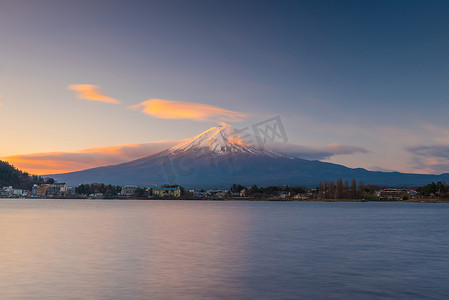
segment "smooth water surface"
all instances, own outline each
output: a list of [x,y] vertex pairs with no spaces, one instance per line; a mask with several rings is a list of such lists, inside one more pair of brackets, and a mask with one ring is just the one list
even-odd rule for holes
[[62,200],[0,200],[0,299],[289,299],[449,299],[449,204],[391,203],[247,202],[175,201]]

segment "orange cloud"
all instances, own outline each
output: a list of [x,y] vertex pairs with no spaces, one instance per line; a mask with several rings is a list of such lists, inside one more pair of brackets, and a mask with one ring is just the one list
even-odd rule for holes
[[0,107],[4,105],[1,101],[4,99],[1,97],[0,98]]
[[137,144],[129,144],[107,147],[93,148],[72,152],[52,152],[10,156],[1,158],[1,160],[7,161],[16,167],[32,174],[53,174],[71,172],[96,167],[122,163],[126,162],[157,153],[173,146],[180,141],[162,141],[160,142]]
[[204,104],[179,101],[171,101],[160,99],[150,99],[139,104],[131,106],[130,109],[141,109],[143,113],[147,114],[154,117],[164,119],[187,119],[197,121],[216,121],[239,122],[241,121],[249,115],[242,113],[224,109],[215,106]]
[[106,102],[104,103],[120,104],[120,101],[103,94],[99,91],[99,86],[87,84],[73,84],[68,86],[68,89],[78,92],[78,98],[86,100],[95,101]]

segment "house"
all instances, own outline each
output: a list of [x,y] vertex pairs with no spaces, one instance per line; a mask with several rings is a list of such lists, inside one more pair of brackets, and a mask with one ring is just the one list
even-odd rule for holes
[[295,194],[297,195],[293,196],[293,199],[298,200],[309,200],[312,196],[313,195],[305,194]]
[[37,196],[37,191],[38,185],[36,184],[34,184],[32,188],[32,194],[33,196]]
[[66,196],[75,196],[76,194],[76,188],[74,187],[67,187],[67,189],[65,193],[63,194]]
[[47,194],[47,190],[50,186],[50,184],[43,184],[39,186],[36,189],[36,195],[39,197],[45,197]]
[[5,198],[9,197],[9,193],[6,191],[6,187],[4,187],[0,189],[0,198]]
[[134,185],[127,185],[123,187],[122,186],[121,195],[126,197],[130,197],[134,196],[138,188],[138,186]]
[[193,196],[197,198],[201,198],[206,197],[206,192],[203,190],[196,190],[194,189],[189,191]]
[[230,195],[230,191],[226,190],[208,190],[207,193],[208,196],[213,197],[223,198],[229,195]]
[[401,200],[404,194],[407,194],[407,190],[403,189],[388,188],[377,192],[378,197],[383,200]]
[[1,191],[1,196],[7,198],[12,197],[13,193],[14,190],[12,186],[8,186],[10,187],[3,187],[3,189]]
[[12,193],[14,197],[20,197],[24,195],[24,193],[26,194],[24,190],[20,189],[13,189],[13,193]]
[[61,195],[61,191],[60,186],[51,185],[47,187],[46,191],[46,195],[49,196],[57,196]]
[[34,184],[31,191],[31,195],[35,197],[41,197],[50,196],[48,197],[60,196],[64,194],[67,190],[67,186],[66,183],[55,183],[51,184],[42,184],[38,186],[38,185]]
[[53,185],[51,186],[55,188],[55,190],[59,189],[58,195],[59,194],[64,194],[67,190],[67,184],[62,182],[58,182],[58,183],[51,184]]
[[280,194],[279,192],[278,198],[285,199],[289,198],[290,196],[290,192],[281,192]]
[[181,190],[178,186],[177,188],[154,188],[152,189],[152,193],[154,196],[163,197],[171,196],[174,197],[180,197],[181,195]]

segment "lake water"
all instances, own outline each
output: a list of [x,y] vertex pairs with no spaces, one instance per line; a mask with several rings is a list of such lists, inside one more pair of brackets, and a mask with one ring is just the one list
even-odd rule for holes
[[398,203],[362,203],[178,201],[58,200],[0,200],[0,299],[244,299],[449,299],[449,204]]

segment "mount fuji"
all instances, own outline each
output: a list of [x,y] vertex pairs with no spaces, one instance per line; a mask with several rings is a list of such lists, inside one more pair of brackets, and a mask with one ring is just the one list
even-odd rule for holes
[[431,175],[373,171],[359,168],[353,169],[341,165],[313,160],[306,160],[267,150],[262,147],[250,144],[239,137],[234,128],[228,125],[220,125],[212,128],[192,138],[184,140],[178,144],[168,149],[152,155],[125,163],[63,174],[49,175],[58,181],[74,185],[93,182],[120,185],[133,184],[143,186],[148,186],[164,184],[179,184],[189,188],[228,188],[235,183],[246,185],[299,185],[313,187],[317,185],[319,181],[341,179],[348,180],[355,178],[366,183],[390,186],[410,186],[426,184],[433,181],[448,180],[449,174]]

